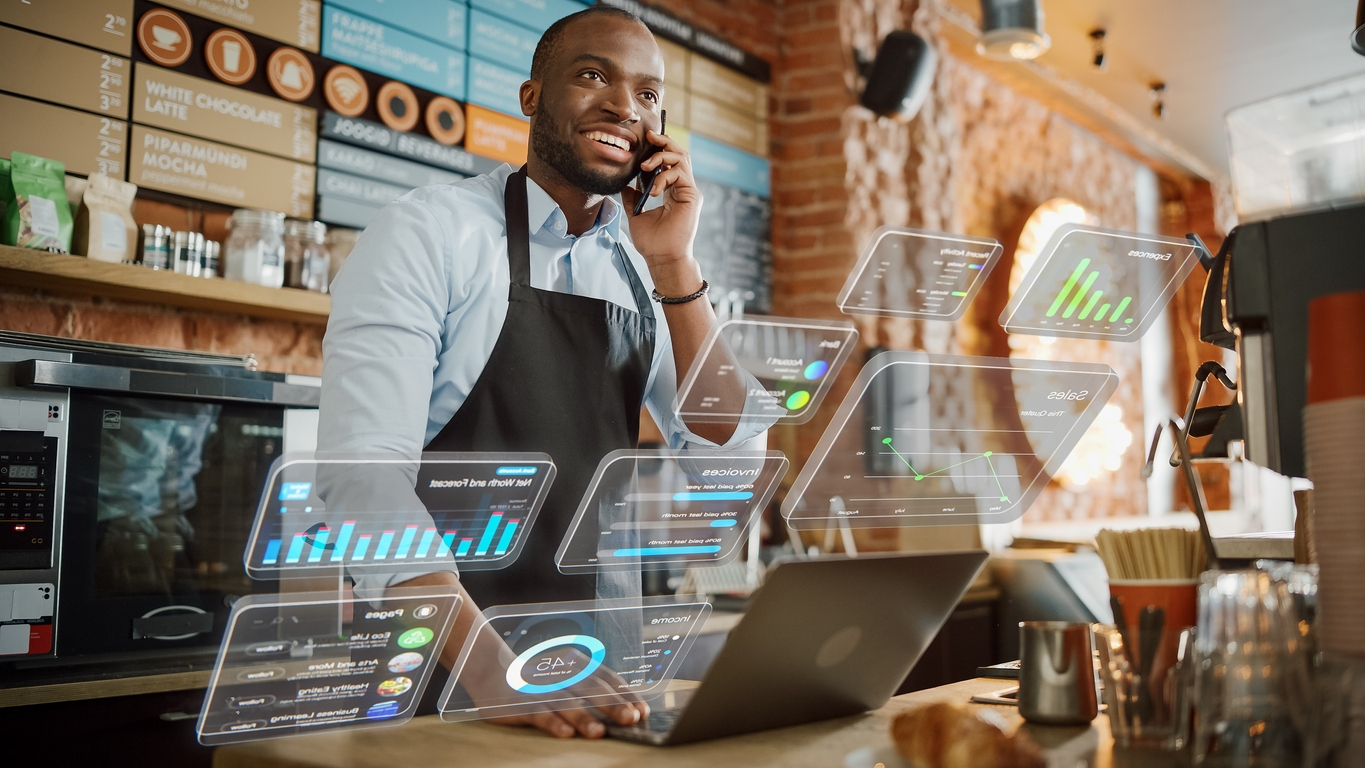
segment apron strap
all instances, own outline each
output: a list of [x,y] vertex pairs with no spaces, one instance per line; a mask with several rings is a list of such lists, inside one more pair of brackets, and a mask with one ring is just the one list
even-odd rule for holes
[[529,221],[526,182],[527,175],[525,164],[520,169],[509,176],[505,185],[504,198],[508,245],[509,272],[512,284],[529,287],[531,282],[529,238]]
[[[643,319],[654,319],[651,299],[623,247],[618,243],[615,250],[624,267],[633,296],[637,305],[637,311]],[[621,214],[624,215],[624,207]]]

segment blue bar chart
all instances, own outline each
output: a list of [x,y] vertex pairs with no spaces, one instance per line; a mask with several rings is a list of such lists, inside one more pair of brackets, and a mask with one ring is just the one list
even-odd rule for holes
[[519,555],[556,472],[550,456],[538,453],[427,453],[420,460],[371,458],[322,459],[309,455],[285,456],[278,459],[262,492],[243,561],[249,576],[262,579],[331,577],[343,570],[351,574],[404,572],[420,564],[459,564],[459,570],[492,570],[510,566]]
[[379,528],[356,536],[357,520],[344,520],[333,543],[330,528],[323,525],[289,536],[287,550],[284,539],[274,538],[266,541],[261,561],[264,566],[280,566],[280,551],[285,550],[283,565],[315,564],[324,562],[346,564],[394,560],[438,560],[504,556],[511,550],[522,527],[522,518],[510,516],[507,512],[493,510],[484,521],[465,530],[451,529],[442,532],[437,528],[410,524],[400,529]]

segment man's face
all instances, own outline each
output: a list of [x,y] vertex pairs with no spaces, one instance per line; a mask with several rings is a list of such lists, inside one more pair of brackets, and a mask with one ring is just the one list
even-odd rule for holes
[[650,145],[645,138],[646,129],[660,131],[660,105],[663,95],[663,59],[651,33],[641,25],[625,19],[600,16],[576,22],[565,30],[564,42],[546,70],[531,121],[530,150],[575,186],[591,194],[606,195],[619,193],[633,179]]

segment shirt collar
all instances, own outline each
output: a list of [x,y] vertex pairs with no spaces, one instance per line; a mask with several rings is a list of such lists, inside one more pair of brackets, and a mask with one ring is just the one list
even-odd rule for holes
[[[528,177],[527,183],[528,221],[532,235],[544,229],[560,237],[566,237],[566,220],[559,206],[548,193]],[[620,215],[621,205],[615,196],[604,199],[596,222],[583,236],[595,234],[599,229],[605,228],[613,241],[619,241]]]

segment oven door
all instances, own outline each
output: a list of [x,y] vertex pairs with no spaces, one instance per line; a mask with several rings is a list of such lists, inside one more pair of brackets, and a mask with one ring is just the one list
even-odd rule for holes
[[72,390],[71,402],[57,657],[67,662],[136,657],[141,660],[212,661],[231,605],[243,594],[276,590],[274,583],[249,581],[243,569],[243,551],[270,465],[285,449],[287,424],[317,420],[287,418],[292,411],[279,404],[225,399],[189,400]]

